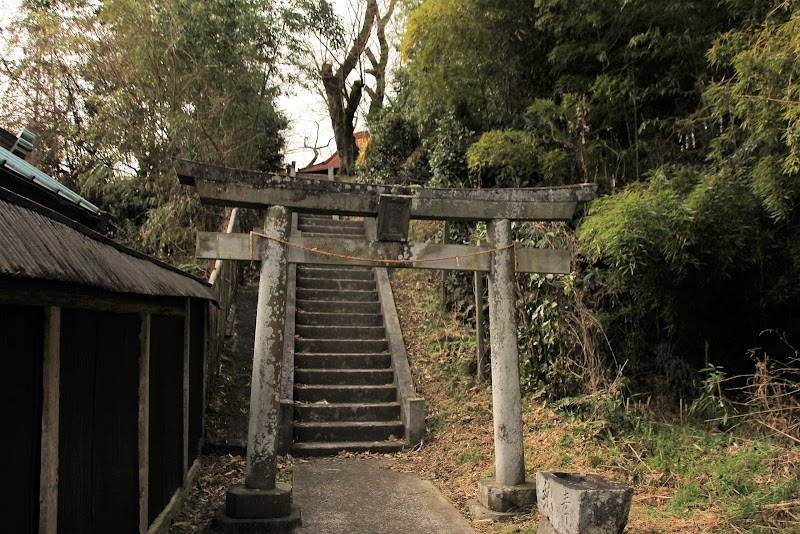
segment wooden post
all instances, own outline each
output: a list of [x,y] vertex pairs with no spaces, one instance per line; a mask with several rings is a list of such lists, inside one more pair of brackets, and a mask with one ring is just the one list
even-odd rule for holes
[[476,341],[477,363],[477,381],[482,382],[485,378],[484,372],[485,370],[485,329],[483,311],[483,305],[484,301],[483,296],[483,273],[479,271],[474,271],[474,278],[475,307],[476,321]]
[[43,310],[45,315],[44,326],[43,386],[41,449],[40,492],[40,522],[39,533],[44,534],[57,533],[58,493],[59,442],[60,356],[61,318],[61,307],[47,307]]
[[183,382],[182,386],[183,402],[183,478],[184,484],[188,481],[189,461],[189,442],[190,394],[190,354],[191,342],[191,298],[186,298],[185,306],[183,356]]
[[[519,378],[519,358],[517,342],[514,273],[514,250],[507,248],[492,254],[492,269],[489,275],[492,387],[495,452],[495,478],[497,483],[504,486],[513,486],[525,483],[520,383]],[[497,249],[511,245],[511,225],[508,219],[489,221],[487,228],[491,245]]]
[[[266,239],[262,248],[256,323],[253,368],[252,374],[245,485],[248,489],[271,490],[275,489],[279,398],[287,283],[287,255],[285,245]],[[284,240],[288,239],[291,222],[290,212],[282,206],[273,206],[268,209],[264,229],[264,234]]]
[[[441,271],[440,292],[440,304],[442,313],[446,313],[446,281],[449,274],[448,270]],[[443,224],[442,244],[446,245],[450,243],[449,233],[450,227],[449,221],[444,221]]]
[[212,304],[208,301],[203,304],[204,312],[204,332],[203,341],[204,345],[202,363],[203,370],[201,400],[202,410],[200,435],[201,437],[201,443],[204,443],[205,432],[206,428],[207,399],[210,373],[210,364],[211,340],[213,334],[211,328],[211,308]]
[[149,503],[149,386],[150,362],[151,314],[145,314],[141,316],[140,337],[139,375],[138,398],[138,436],[139,442],[138,446],[139,478],[139,534],[147,534],[149,525],[148,509]]

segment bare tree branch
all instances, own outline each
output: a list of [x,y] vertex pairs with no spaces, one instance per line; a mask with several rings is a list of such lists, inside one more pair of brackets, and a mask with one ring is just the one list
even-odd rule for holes
[[325,97],[334,133],[341,165],[340,172],[350,174],[354,169],[357,152],[354,136],[354,126],[355,118],[362,95],[363,80],[356,80],[348,90],[347,80],[358,64],[366,48],[378,15],[378,7],[377,0],[366,0],[366,8],[360,30],[353,41],[342,62],[336,71],[331,63],[324,63],[320,70],[320,76],[325,92]]
[[375,78],[375,88],[372,92],[368,114],[368,118],[373,119],[379,114],[383,107],[383,103],[386,87],[386,71],[388,63],[390,48],[386,35],[386,28],[392,17],[397,4],[397,0],[391,0],[383,16],[378,15],[377,19],[376,34],[379,43],[380,51],[380,57],[376,59],[371,50],[367,49],[367,55],[373,68],[367,71],[370,74]]

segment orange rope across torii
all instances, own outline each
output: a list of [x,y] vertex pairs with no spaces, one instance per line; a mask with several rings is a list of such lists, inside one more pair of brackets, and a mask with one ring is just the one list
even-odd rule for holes
[[[454,260],[458,263],[461,258],[473,257],[481,255],[490,254],[504,250],[512,249],[516,252],[516,248],[515,243],[505,246],[466,254],[434,258],[416,259],[380,259],[346,255],[304,246],[285,240],[259,232],[250,231],[250,266],[254,266],[253,236],[264,238],[281,244],[309,252],[342,259],[372,263],[380,265],[387,264],[409,265],[410,264],[436,262]],[[514,253],[516,271],[516,253],[515,254]]]

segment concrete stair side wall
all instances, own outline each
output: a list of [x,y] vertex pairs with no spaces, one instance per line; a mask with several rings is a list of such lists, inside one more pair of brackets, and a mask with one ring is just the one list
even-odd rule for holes
[[[426,429],[425,421],[426,411],[424,399],[418,395],[415,387],[398,317],[387,269],[383,267],[374,268],[389,349],[392,360],[392,367],[394,371],[394,384],[397,389],[397,401],[400,405],[401,417],[405,430],[405,439],[409,446],[413,446],[421,442],[425,435]],[[375,219],[364,219],[365,226],[368,239],[376,239],[377,231],[377,223]]]

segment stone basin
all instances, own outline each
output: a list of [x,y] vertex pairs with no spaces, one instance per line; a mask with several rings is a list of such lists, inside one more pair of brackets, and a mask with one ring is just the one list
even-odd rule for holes
[[539,511],[549,523],[553,530],[559,534],[620,534],[624,531],[631,505],[633,490],[630,486],[616,482],[597,474],[578,472],[538,472],[536,478],[537,506]]

